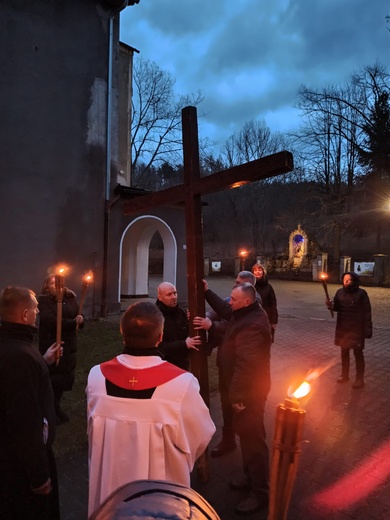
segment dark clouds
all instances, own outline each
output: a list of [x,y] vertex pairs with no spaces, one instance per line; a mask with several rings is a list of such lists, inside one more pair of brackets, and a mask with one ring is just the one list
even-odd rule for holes
[[206,97],[198,111],[207,114],[199,123],[200,132],[221,144],[235,131],[252,118],[264,119],[271,129],[285,131],[299,125],[294,107],[298,87],[303,84],[315,89],[347,81],[353,72],[378,61],[390,69],[390,34],[385,17],[390,14],[390,6],[382,0],[149,0],[140,0],[139,4],[125,9],[121,14],[121,41],[140,49],[142,58],[155,61],[160,68],[171,72],[176,81],[178,93],[187,94],[201,89]]

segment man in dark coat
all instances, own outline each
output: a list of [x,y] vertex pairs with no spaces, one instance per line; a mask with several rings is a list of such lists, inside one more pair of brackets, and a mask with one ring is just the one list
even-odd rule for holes
[[342,280],[343,287],[339,289],[336,293],[333,301],[326,301],[327,307],[337,313],[337,318],[335,334],[335,345],[341,347],[342,374],[336,381],[342,383],[349,381],[350,355],[351,348],[354,353],[356,364],[356,379],[352,386],[355,390],[364,387],[364,381],[365,363],[363,350],[365,345],[365,339],[372,337],[372,326],[371,305],[367,292],[359,287],[360,281],[358,275],[353,272],[343,273]]
[[190,365],[189,350],[192,349],[198,350],[198,346],[202,344],[200,336],[189,337],[188,317],[186,311],[178,306],[177,301],[177,294],[176,287],[172,284],[168,282],[162,282],[157,289],[157,299],[156,304],[164,317],[164,325],[163,338],[157,347],[164,355],[165,359],[171,363],[185,370],[189,370]]
[[[37,331],[35,323],[38,312],[36,296],[29,289],[17,287],[6,287],[2,293],[0,299],[0,382],[0,519],[5,520],[59,520],[59,503],[55,461],[51,447],[55,437],[55,414],[52,390],[47,365],[33,343]],[[52,353],[61,346],[52,345]]]
[[[195,330],[203,329],[208,331],[208,345],[210,353],[213,349],[217,347],[216,363],[218,368],[218,385],[220,397],[223,420],[222,437],[220,441],[211,451],[211,457],[217,457],[222,456],[235,450],[237,446],[233,422],[234,418],[234,412],[229,397],[229,389],[227,384],[220,369],[220,347],[227,324],[232,315],[232,310],[229,304],[230,297],[223,300],[211,290],[208,287],[206,280],[203,280],[205,291],[205,297],[207,302],[213,309],[206,312],[206,318],[196,316],[193,321]],[[256,280],[255,275],[248,271],[242,271],[238,273],[235,281],[235,285],[242,283],[250,283],[254,285]],[[219,310],[220,314],[216,312],[215,307]],[[260,295],[257,300],[261,303]]]
[[[69,421],[69,416],[61,407],[63,392],[72,390],[75,378],[76,359],[77,347],[77,338],[76,334],[77,328],[84,328],[84,320],[83,316],[79,314],[79,306],[77,302],[75,293],[69,289],[65,287],[63,294],[62,307],[61,338],[63,346],[63,354],[60,359],[58,364],[55,363],[50,366],[49,371],[54,394],[54,400],[57,419],[57,424],[65,423]],[[50,345],[56,341],[57,325],[57,298],[55,282],[55,275],[49,275],[44,281],[42,292],[38,297],[39,313],[39,350],[43,355]]]
[[[264,417],[265,404],[270,388],[270,361],[271,329],[267,314],[258,301],[254,286],[248,282],[233,286],[229,302],[232,314],[223,337],[219,353],[219,366],[229,391],[229,398],[235,414],[234,428],[240,439],[244,476],[230,483],[232,489],[245,489],[249,494],[236,506],[236,513],[244,515],[251,514],[268,506],[269,454],[265,438]],[[216,300],[214,309],[222,316],[225,303],[223,299],[219,310]]]

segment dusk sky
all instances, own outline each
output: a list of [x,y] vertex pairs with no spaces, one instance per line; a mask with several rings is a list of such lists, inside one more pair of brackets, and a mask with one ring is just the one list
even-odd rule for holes
[[311,88],[320,88],[347,81],[352,73],[368,65],[373,65],[378,61],[390,71],[390,24],[386,22],[386,15],[390,15],[390,4],[382,0],[140,0],[139,4],[127,8],[121,12],[120,40],[140,51],[135,57],[153,61],[163,70],[169,71],[176,81],[177,94],[189,94],[200,89],[206,97],[197,110],[206,114],[199,122],[199,137],[208,137],[221,146],[226,139],[251,119],[263,119],[272,131],[286,131],[299,127],[299,120],[294,106],[298,89],[303,84]]

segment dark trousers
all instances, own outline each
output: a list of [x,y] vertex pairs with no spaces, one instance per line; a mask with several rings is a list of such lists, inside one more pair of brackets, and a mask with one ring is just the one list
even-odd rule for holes
[[223,437],[234,436],[234,412],[231,404],[229,398],[229,390],[227,385],[225,381],[222,376],[220,369],[219,372],[219,389],[221,405],[223,420]]
[[235,428],[240,440],[243,467],[244,473],[248,476],[250,484],[251,491],[256,498],[261,499],[268,496],[269,484],[269,451],[266,442],[266,434],[264,424],[264,416],[265,400],[260,400],[251,404],[245,403],[246,407],[242,412],[238,412],[235,416]]
[[[356,367],[356,377],[363,380],[365,369],[365,361],[364,356],[363,349],[352,349],[355,357]],[[349,377],[350,359],[350,349],[341,348],[342,375],[344,377]]]
[[50,476],[53,489],[49,495],[36,495],[31,490],[30,483],[23,472],[18,466],[7,461],[1,461],[0,484],[0,520],[60,520],[60,515],[57,474],[56,465],[52,449],[48,448],[47,453]]
[[60,390],[56,388],[53,388],[54,395],[54,399],[55,411],[58,412],[61,408],[61,402],[63,394],[63,390],[62,389]]

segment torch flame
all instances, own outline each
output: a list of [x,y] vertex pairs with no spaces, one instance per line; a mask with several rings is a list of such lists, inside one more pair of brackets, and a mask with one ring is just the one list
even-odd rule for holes
[[308,381],[304,381],[295,391],[292,395],[292,397],[294,397],[297,399],[299,399],[306,396],[310,391],[311,390],[311,386],[309,382]]
[[62,264],[55,268],[55,274],[63,276],[67,273],[68,269],[68,267],[67,266]]
[[93,281],[93,273],[91,272],[87,272],[83,279],[83,281],[86,283],[91,283],[89,282]]
[[326,280],[328,279],[328,275],[325,273],[321,273],[320,276],[321,279],[325,281]]

